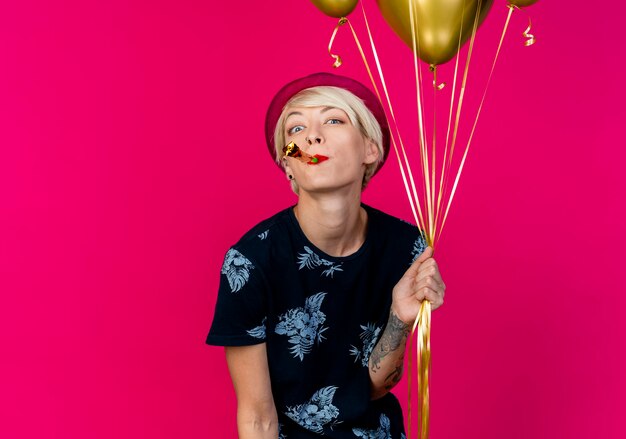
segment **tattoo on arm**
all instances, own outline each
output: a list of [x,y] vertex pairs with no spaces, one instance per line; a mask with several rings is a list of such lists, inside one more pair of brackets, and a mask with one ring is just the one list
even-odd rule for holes
[[390,390],[401,380],[403,372],[403,356],[397,364],[396,363],[396,367],[385,379],[385,389]]
[[[398,349],[406,340],[410,331],[410,325],[403,322],[391,311],[390,312],[388,323],[384,332],[372,353],[370,359],[371,370],[375,373],[380,369],[380,363],[382,359],[392,352]],[[402,359],[401,359],[394,372],[386,378],[390,378],[399,372],[399,376],[401,377],[402,371]]]

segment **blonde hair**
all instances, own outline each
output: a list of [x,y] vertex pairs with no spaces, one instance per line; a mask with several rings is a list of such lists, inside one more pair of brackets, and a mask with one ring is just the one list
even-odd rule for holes
[[[305,89],[293,96],[285,105],[275,127],[274,135],[275,155],[277,163],[281,164],[284,156],[282,149],[285,144],[285,124],[288,107],[310,107],[327,106],[336,108],[345,112],[353,125],[360,131],[364,138],[373,142],[379,151],[378,159],[373,163],[366,166],[362,184],[362,191],[366,187],[376,170],[384,159],[384,151],[381,127],[373,114],[366,106],[362,100],[349,91],[342,88],[331,86],[318,86]],[[299,191],[297,183],[291,179],[291,188],[297,195]]]

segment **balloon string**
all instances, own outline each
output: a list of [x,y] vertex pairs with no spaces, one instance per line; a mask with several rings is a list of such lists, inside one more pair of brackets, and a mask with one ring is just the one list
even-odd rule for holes
[[[371,48],[376,64],[379,76],[382,84],[389,109],[393,119],[395,129],[396,129],[398,137],[400,141],[404,161],[407,168],[411,185],[418,209],[419,215],[423,225],[424,223],[421,206],[413,177],[413,173],[411,169],[410,162],[406,154],[406,149],[403,144],[396,118],[387,88],[385,79],[379,57],[373,38],[363,3],[361,3],[362,12]],[[422,225],[419,229],[423,229]]]
[[430,412],[429,395],[429,380],[431,360],[430,338],[431,328],[431,304],[428,300],[423,300],[420,309],[421,316],[418,327],[418,344],[417,348],[418,354],[418,366],[419,374],[418,383],[420,391],[418,402],[419,406],[418,410],[420,414],[420,439],[427,439],[429,435],[429,416]]
[[[452,155],[448,155],[452,117],[455,102],[458,73],[458,69],[460,57],[460,53],[463,30],[460,26],[456,56],[455,57],[455,64],[452,89],[450,101],[450,106],[446,137],[442,170],[440,177],[435,218],[435,224],[438,224],[443,192],[452,160]],[[462,8],[461,15],[461,22],[464,23],[464,16],[465,8]]]
[[409,400],[408,411],[408,423],[407,427],[408,439],[412,439],[412,413],[411,409],[412,393],[412,369],[413,358],[412,339],[417,329],[417,343],[416,348],[418,364],[418,418],[419,438],[427,439],[429,432],[429,375],[431,360],[430,340],[432,304],[427,300],[423,300],[417,317],[412,327],[409,345],[410,354],[408,368],[409,372],[408,381],[408,396]]
[[509,11],[503,28],[497,50],[490,71],[485,89],[483,93],[473,126],[465,149],[459,169],[456,176],[455,180],[441,226],[439,229],[439,235],[440,235],[445,224],[450,206],[454,197],[455,193],[464,165],[469,149],[485,99],[492,77],[501,49],[509,24],[514,8],[509,7]]
[[[422,174],[424,178],[421,180],[422,184],[422,193],[427,195],[428,185],[427,177],[428,173],[427,164],[428,166],[428,151],[427,140],[424,117],[425,112],[422,104],[424,101],[422,76],[421,71],[421,64],[418,60],[421,56],[420,43],[417,34],[419,29],[416,16],[417,12],[416,6],[413,0],[409,1],[409,14],[411,22],[412,48],[416,85],[416,102],[418,110],[419,141],[420,149],[420,163],[422,167]],[[429,224],[428,235],[430,241],[432,226]],[[425,204],[428,204],[428,197],[426,197]]]
[[[411,185],[415,202],[419,216],[419,221],[416,217],[416,222],[424,239],[428,242],[428,236],[424,237],[424,221],[421,206],[415,185],[411,168],[410,163],[406,154],[406,149],[402,140],[393,108],[389,95],[381,65],[371,31],[363,3],[361,3],[361,7],[368,36],[371,48],[376,64],[378,72],[385,95],[389,110],[393,120],[393,124],[400,144],[403,157]],[[367,67],[367,62],[362,50],[361,52],[364,62]],[[356,34],[353,29],[353,33],[357,42],[358,40]],[[373,78],[370,73],[370,78],[373,82]]]
[[415,5],[414,0],[409,0],[409,12],[413,54],[416,83],[416,97],[418,112],[419,140],[420,150],[420,162],[422,167],[423,181],[423,191],[426,195],[425,205],[428,207],[428,224],[426,224],[427,243],[434,246],[433,237],[433,231],[430,186],[428,179],[429,172],[428,165],[428,150],[425,130],[424,115],[422,107],[423,96],[422,91],[423,90],[421,76],[421,72],[418,60],[420,52],[419,41],[417,38],[417,25]]
[[[430,183],[433,196],[431,199],[431,204],[429,213],[434,225],[434,210],[436,173],[436,150],[437,128],[437,121],[436,117],[437,113],[437,94],[438,90],[437,81],[437,66],[432,64],[431,68],[433,75],[433,117],[432,150],[432,162]],[[433,230],[434,235],[435,230]]]
[[[398,146],[395,137],[398,136],[399,142],[406,160],[404,148],[397,125],[395,124],[395,134],[391,127],[389,118],[385,112],[385,116],[390,127],[391,138],[391,142],[398,161],[403,182],[415,221],[423,237],[423,226],[419,225],[423,223],[421,209],[413,183],[413,195],[411,192],[407,179],[407,172],[412,181],[412,176],[410,172],[410,167],[407,160],[405,165],[409,167],[408,171],[405,171],[400,155]],[[359,39],[350,21],[346,20],[349,26],[355,42],[360,54],[366,70],[378,99],[382,102],[382,98],[368,62]],[[393,114],[393,107],[390,111],[395,122],[395,118]],[[416,210],[417,203],[417,212]]]
[[332,53],[332,47],[335,38],[340,27],[344,25],[347,21],[347,18],[343,17],[339,19],[338,23],[335,27],[329,42],[328,48],[328,52],[331,57],[335,59],[332,67],[337,68],[342,65],[342,60],[340,56]]
[[[418,111],[420,153],[423,175],[423,182],[426,188],[426,204],[428,208],[429,219],[428,230],[429,244],[434,245],[433,215],[432,217],[433,205],[430,191],[431,185],[428,179],[429,174],[428,163],[428,153],[422,108],[423,92],[421,73],[418,57],[420,53],[419,42],[417,36],[417,25],[415,4],[413,0],[409,0],[409,15],[411,28],[416,87],[416,96]],[[424,367],[428,367],[428,363],[420,356],[424,353],[422,336],[423,334],[424,314],[427,301],[423,300],[420,311],[411,331],[411,340],[419,324],[417,349],[418,390],[418,430],[420,438],[427,438],[429,418],[429,397],[427,376],[424,372]],[[407,420],[408,438],[412,439],[412,381],[408,379],[408,416]],[[412,370],[413,356],[409,357],[409,369]],[[411,343],[409,347],[411,353],[413,348]]]
[[[452,160],[457,139],[460,118],[463,105],[463,99],[465,93],[471,58],[472,57],[473,47],[478,26],[479,18],[482,6],[482,0],[478,0],[470,41],[463,75],[455,119],[454,127],[451,146],[450,160]],[[438,227],[435,239],[436,242],[441,234],[441,227]],[[446,214],[450,206],[450,200],[448,200]],[[447,185],[444,180],[444,191]],[[445,216],[443,221],[445,222]]]
[[413,355],[413,341],[414,335],[416,328],[419,323],[422,313],[421,314],[422,308],[420,305],[420,310],[415,320],[411,330],[408,342],[409,355],[408,362],[408,375],[407,379],[408,391],[407,419],[408,419],[407,425],[407,429],[408,439],[412,439],[412,421],[412,388],[413,366],[414,362]]

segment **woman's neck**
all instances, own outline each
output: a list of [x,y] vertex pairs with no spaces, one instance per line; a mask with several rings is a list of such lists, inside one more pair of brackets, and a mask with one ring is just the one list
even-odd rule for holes
[[338,257],[350,255],[358,250],[365,240],[368,220],[366,211],[361,207],[360,193],[347,197],[336,194],[315,194],[314,198],[305,192],[300,195],[298,203],[294,208],[294,212],[301,228],[308,239],[319,249],[332,256]]

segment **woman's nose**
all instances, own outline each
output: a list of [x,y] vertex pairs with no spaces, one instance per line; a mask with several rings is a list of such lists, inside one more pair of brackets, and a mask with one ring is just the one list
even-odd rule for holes
[[316,142],[318,144],[322,142],[322,138],[320,134],[313,132],[309,132],[305,138],[305,140],[308,145],[312,145]]
[[314,143],[321,143],[321,138],[317,137],[311,137],[307,136],[305,139],[308,145],[312,145]]

